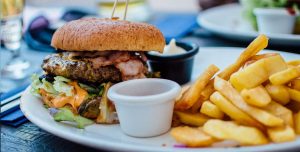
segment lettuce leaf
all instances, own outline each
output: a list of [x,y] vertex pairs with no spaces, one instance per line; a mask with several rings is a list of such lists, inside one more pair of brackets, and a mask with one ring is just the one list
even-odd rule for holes
[[73,91],[74,87],[67,84],[66,82],[70,82],[70,80],[66,78],[59,76],[54,77],[55,81],[53,82],[53,86],[56,91],[60,93],[64,93],[67,96],[73,96]]
[[[59,122],[62,121],[67,121],[74,122],[76,123],[78,128],[83,129],[85,126],[90,125],[94,123],[95,122],[91,120],[83,117],[79,115],[75,115],[69,108],[65,107],[61,108],[57,109],[59,110],[53,110],[52,108],[52,113],[54,120]],[[56,112],[53,112],[54,111]]]
[[58,94],[58,93],[52,84],[53,83],[48,82],[45,78],[43,79],[42,80],[42,84],[41,89],[43,89],[49,93],[54,94]]
[[[40,78],[37,74],[33,74],[31,78],[32,80],[31,89],[31,93],[37,96],[39,96],[39,89],[43,89],[47,92],[51,94],[57,95],[60,94],[64,94],[67,96],[73,96],[74,94],[73,90],[75,88],[67,83],[72,81],[71,80],[61,76],[58,76],[54,77],[54,81],[52,83],[48,81],[44,78],[45,79],[40,80]],[[103,92],[104,94],[104,89],[105,83],[102,84],[98,86],[97,87],[88,85],[83,83],[78,83],[81,88],[85,90],[89,93],[89,97],[92,98],[98,96],[102,96]]]
[[62,76],[55,76],[54,79],[56,81],[67,82],[71,82],[71,80],[66,78]]
[[39,96],[39,89],[41,88],[42,84],[43,83],[39,80],[39,76],[37,74],[33,74],[31,77],[31,81],[32,81],[31,85],[31,89],[30,90],[31,94],[36,95],[34,96]]
[[72,111],[68,108],[64,107],[65,108],[59,108],[56,113],[53,114],[53,117],[55,121],[69,121],[73,122],[75,120],[75,116]]
[[31,86],[31,90],[30,90],[33,95],[39,96],[39,89],[43,89],[49,93],[53,94],[57,94],[58,93],[54,88],[52,84],[49,82],[45,80],[47,79],[42,79],[42,81],[40,81],[39,76],[37,74],[33,74],[31,77],[32,82]]
[[91,120],[86,118],[79,115],[76,115],[74,120],[75,120],[76,123],[77,121],[77,127],[83,129],[85,126],[90,125],[94,123],[95,122]]
[[31,77],[32,82],[31,87],[31,93],[34,95],[39,96],[39,89],[43,89],[48,93],[57,95],[58,94],[63,93],[67,96],[72,96],[74,87],[67,84],[67,82],[70,82],[71,80],[61,76],[58,76],[54,77],[54,81],[53,83],[49,82],[44,78],[41,80],[37,74],[33,74]]

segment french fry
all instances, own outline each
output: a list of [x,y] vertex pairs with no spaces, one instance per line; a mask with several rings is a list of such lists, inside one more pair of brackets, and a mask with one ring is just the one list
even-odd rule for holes
[[269,74],[270,75],[271,75],[280,71],[287,69],[288,67],[286,63],[280,54],[276,53],[269,53],[265,54],[261,54],[253,56],[246,64],[245,62],[244,68],[255,62],[259,60],[264,60],[265,64],[265,67]]
[[299,133],[300,135],[300,111],[295,114],[294,115],[295,131],[298,135]]
[[178,100],[175,104],[175,109],[178,110],[186,110],[190,108],[199,100],[201,93],[201,92],[209,82],[212,77],[213,77],[215,73],[219,71],[219,68],[214,65],[210,65],[198,78],[194,84],[183,94],[182,98]]
[[200,111],[199,110],[202,105],[204,101],[200,96],[200,99],[189,109],[192,113],[196,113]]
[[197,147],[210,146],[215,140],[210,136],[204,132],[203,131],[201,128],[193,128],[185,126],[183,127],[177,127],[172,129],[170,133],[174,138],[177,141],[186,145],[190,147]]
[[264,68],[265,66],[264,60],[259,60],[243,69],[243,70],[237,72],[231,75],[230,80],[231,84],[238,90],[240,91],[245,88],[248,89],[259,86],[261,84],[267,80],[269,79],[268,71]]
[[250,60],[246,62],[241,68],[243,69],[252,64],[256,62],[258,60]]
[[268,143],[268,140],[260,130],[254,127],[242,126],[230,121],[225,121],[213,119],[211,119],[205,123],[203,127],[203,131],[209,135],[221,140],[233,140],[238,142],[242,145],[259,145]]
[[267,58],[274,56],[279,55],[279,53],[266,53],[264,54],[258,54],[251,57],[248,61],[254,60],[255,61],[262,59]]
[[215,105],[209,101],[205,101],[205,103],[204,101],[201,107],[200,112],[201,113],[213,118],[222,119],[224,117],[224,113]]
[[244,68],[257,61],[262,59],[271,57],[279,54],[277,53],[268,53],[264,54],[258,54],[251,57],[243,66],[243,68]]
[[295,101],[300,102],[300,91],[293,89],[287,88],[289,93],[290,99]]
[[284,60],[280,55],[274,55],[266,58],[261,59],[244,68],[244,69],[238,72],[237,72],[230,77],[230,81],[236,89],[241,90],[245,88],[249,89],[257,86],[268,80],[268,77],[278,72],[280,72],[287,69],[287,65]]
[[175,111],[175,113],[178,117],[180,121],[181,122],[188,125],[197,126],[202,126],[208,119],[209,121],[209,117],[206,116],[202,114],[198,113],[191,113],[187,112]]
[[181,90],[180,94],[177,96],[176,101],[179,100],[180,100],[180,99],[183,95],[190,87],[190,85],[186,85],[182,87]]
[[178,116],[178,115],[175,114],[175,112],[173,112],[172,122],[171,127],[177,127],[183,125],[183,124],[180,120]]
[[[255,55],[260,51],[267,47],[268,43],[268,38],[264,35],[262,34],[257,37],[257,38],[253,40],[250,44],[240,55],[235,62],[226,68],[218,74],[219,77],[223,79],[228,80],[232,74],[240,69],[249,59]],[[202,102],[209,99],[210,96],[215,90],[213,86],[214,82],[213,78],[209,83],[203,90],[201,93],[201,101],[198,102]],[[200,105],[199,107],[195,107],[194,109],[198,109],[200,108],[201,104],[197,104]]]
[[278,54],[278,55],[273,56],[263,59],[265,63],[265,68],[267,71],[269,75],[270,76],[276,73],[287,69],[288,67],[286,63],[282,57],[282,56]]
[[251,105],[259,107],[264,107],[270,103],[271,102],[271,98],[268,93],[264,87],[260,85],[260,86],[250,89],[244,89],[241,91],[241,95],[246,102]]
[[197,103],[193,105],[192,109],[190,109],[194,112],[198,111],[204,101],[208,100],[210,96],[215,90],[213,85],[214,79],[211,79],[209,83],[207,85],[203,90],[202,92],[201,90],[201,93],[199,101],[197,101]]
[[208,100],[210,96],[215,90],[213,85],[214,81],[214,79],[211,79],[207,86],[205,88],[201,93],[201,98],[200,99],[204,100],[202,101]]
[[192,106],[191,111],[193,112],[197,112],[201,106],[203,102],[209,99],[209,97],[214,91],[215,90],[213,86],[213,79],[211,79],[209,83],[207,85],[203,90],[204,91],[201,91],[199,100]]
[[291,88],[296,90],[300,91],[300,79],[295,79],[291,81]]
[[242,53],[238,58],[235,63],[229,66],[222,71],[218,76],[226,80],[227,80],[230,78],[231,74],[239,70],[242,65],[253,56],[257,54],[260,51],[267,47],[268,43],[268,39],[265,35],[261,34],[248,45],[248,46]]
[[216,91],[211,95],[210,100],[222,111],[226,114],[232,119],[236,121],[241,124],[246,125],[253,126],[258,128],[261,130],[265,130],[265,127],[256,120],[251,117],[247,114],[235,106],[220,93]]
[[292,67],[290,68],[289,68],[285,70],[274,74],[269,77],[269,79],[272,84],[279,85],[285,84],[298,77],[300,77],[300,68],[298,67]]
[[174,115],[180,123],[198,127],[203,126],[203,128],[198,128],[182,127],[176,128],[171,131],[172,136],[179,142],[191,147],[195,147],[212,146],[221,141],[235,141],[234,145],[259,145],[269,143],[268,139],[276,143],[291,141],[296,139],[296,134],[300,134],[300,60],[295,60],[286,62],[279,53],[270,53],[255,55],[261,50],[266,47],[268,40],[267,36],[261,35],[255,39],[239,57],[235,62],[223,70],[214,79],[213,77],[218,70],[215,66],[209,67],[196,81],[187,91],[183,91],[183,94],[175,104],[175,110]]
[[285,107],[280,104],[277,103],[273,101],[272,102],[263,108],[263,109],[280,118],[283,120],[284,120],[285,124],[286,124],[292,127],[293,129],[294,125],[293,118],[293,114],[291,110]]
[[296,59],[298,60],[292,60],[287,62],[288,65],[295,66],[299,66],[300,64],[300,59]]
[[285,126],[272,128],[269,128],[267,131],[268,135],[273,142],[278,143],[290,141],[292,141],[296,139],[296,135],[294,130],[288,125]]
[[281,126],[285,123],[284,122],[281,118],[279,118],[269,113],[264,110],[257,108],[247,104],[243,99],[237,90],[236,90],[232,87],[230,83],[218,77],[215,77],[215,81],[214,86],[217,91],[218,91],[228,99],[236,106],[251,116],[255,119],[260,122],[266,126],[271,127]]
[[289,101],[290,103],[290,97],[287,87],[286,87],[282,85],[277,85],[269,84],[265,86],[266,89],[269,94],[273,100],[274,100],[279,103],[283,105],[286,105]]

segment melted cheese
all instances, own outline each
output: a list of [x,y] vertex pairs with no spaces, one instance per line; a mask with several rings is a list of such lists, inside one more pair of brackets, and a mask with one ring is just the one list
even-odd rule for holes
[[77,111],[77,110],[80,105],[84,100],[88,94],[85,90],[79,87],[77,82],[71,82],[68,84],[74,87],[73,94],[74,92],[74,96],[69,96],[61,95],[55,96],[48,93],[43,89],[40,89],[40,93],[45,104],[46,104],[51,107],[55,108],[59,108],[63,107],[68,104],[72,106],[75,111]]

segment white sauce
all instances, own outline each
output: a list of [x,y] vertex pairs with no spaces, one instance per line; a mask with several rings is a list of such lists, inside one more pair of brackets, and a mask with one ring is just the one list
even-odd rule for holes
[[182,54],[186,52],[183,48],[177,46],[176,44],[176,40],[174,39],[172,39],[169,44],[164,47],[164,52],[161,54],[157,52],[151,52],[151,54],[155,55],[164,56],[173,55]]

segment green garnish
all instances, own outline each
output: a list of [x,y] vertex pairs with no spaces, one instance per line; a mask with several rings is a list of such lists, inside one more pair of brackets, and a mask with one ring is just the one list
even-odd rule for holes
[[75,115],[69,108],[63,107],[64,108],[59,108],[57,114],[56,112],[53,116],[54,120],[59,122],[62,121],[66,121],[75,122],[77,123],[77,127],[83,129],[85,126],[90,125],[94,123],[92,120],[85,118],[79,115]]

